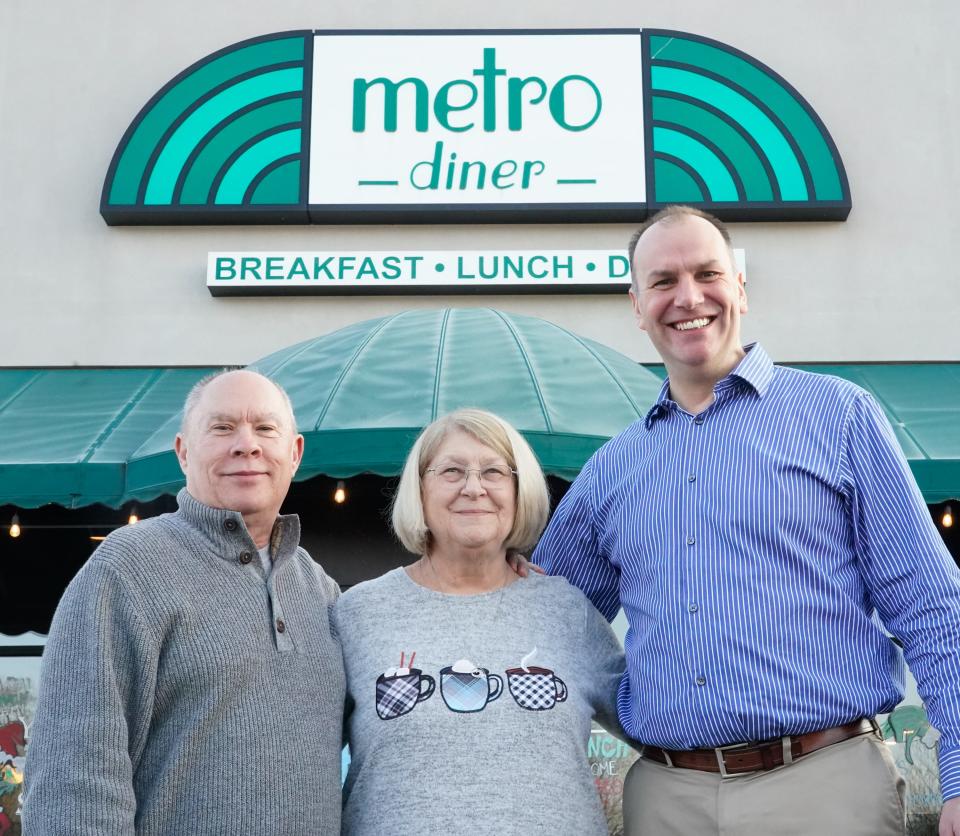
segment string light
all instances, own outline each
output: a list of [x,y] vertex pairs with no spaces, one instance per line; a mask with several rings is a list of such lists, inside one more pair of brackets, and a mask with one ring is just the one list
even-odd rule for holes
[[9,529],[9,533],[10,537],[14,538],[18,538],[21,534],[21,528],[19,522],[18,514],[14,514],[12,518],[11,523]]
[[948,528],[952,527],[953,523],[953,518],[951,506],[947,505],[945,509],[941,519],[941,523],[944,528]]
[[132,506],[128,519],[128,525],[134,525],[139,522],[139,518],[137,514],[136,506]]
[[335,491],[333,497],[334,502],[338,504],[343,504],[346,499],[345,481],[339,480]]

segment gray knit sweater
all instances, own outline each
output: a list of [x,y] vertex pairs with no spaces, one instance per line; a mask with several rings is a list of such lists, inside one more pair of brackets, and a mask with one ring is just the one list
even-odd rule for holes
[[39,703],[29,734],[22,822],[26,836],[183,836],[311,836],[340,832],[340,757],[344,679],[341,652],[329,629],[329,609],[339,592],[335,584],[298,544],[300,529],[296,516],[278,517],[271,540],[274,570],[267,576],[239,513],[206,507],[181,490],[178,511],[117,530],[104,541],[68,587],[57,609],[42,662]]
[[616,729],[616,691],[624,670],[623,653],[610,627],[580,591],[561,578],[534,575],[487,594],[463,596],[448,595],[421,587],[400,569],[346,591],[334,609],[334,624],[342,639],[348,679],[349,740],[352,758],[345,788],[343,836],[464,834],[490,836],[537,833],[606,836],[608,829],[586,757],[592,717]]

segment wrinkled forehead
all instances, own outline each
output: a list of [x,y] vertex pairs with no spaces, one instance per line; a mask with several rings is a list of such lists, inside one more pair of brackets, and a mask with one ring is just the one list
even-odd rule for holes
[[284,427],[293,427],[293,422],[286,400],[278,389],[268,380],[256,375],[249,374],[240,376],[225,375],[212,381],[202,392],[193,414],[194,423],[206,424],[213,420],[219,419],[234,422],[272,422]]
[[716,262],[737,269],[733,253],[721,234],[711,223],[699,217],[685,216],[686,217],[664,219],[647,230],[637,243],[633,266],[637,275],[646,275],[652,271],[667,270],[677,270]]

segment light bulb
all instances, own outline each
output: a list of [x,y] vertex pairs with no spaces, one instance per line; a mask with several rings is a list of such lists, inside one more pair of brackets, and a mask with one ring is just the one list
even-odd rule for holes
[[139,522],[139,518],[135,512],[131,512],[128,518],[128,524],[133,525]]
[[346,499],[346,493],[344,481],[341,480],[337,482],[337,486],[333,496],[334,502],[338,504],[343,504]]
[[941,521],[943,527],[948,528],[952,527],[953,523],[953,518],[951,506],[947,505],[942,516]]
[[19,537],[21,534],[21,527],[20,527],[18,515],[14,514],[12,518],[11,523],[9,529],[9,533],[10,537],[15,538]]

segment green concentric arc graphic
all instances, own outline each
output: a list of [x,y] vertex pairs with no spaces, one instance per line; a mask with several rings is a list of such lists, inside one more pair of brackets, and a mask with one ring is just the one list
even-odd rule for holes
[[[529,220],[538,216],[538,202],[509,203],[514,193],[477,192],[476,203],[458,205],[457,212],[437,203],[375,204],[362,192],[334,206],[307,195],[314,48],[324,50],[325,38],[345,37],[342,32],[304,30],[271,34],[231,45],[191,65],[156,93],[128,127],[115,152],[102,190],[100,210],[108,224],[291,223]],[[844,220],[851,209],[850,190],[841,158],[821,118],[792,86],[769,67],[733,47],[697,35],[667,30],[596,30],[602,33],[634,36],[643,56],[642,75],[635,86],[642,91],[644,158],[623,163],[645,167],[646,194],[611,197],[599,189],[576,202],[553,205],[551,217],[573,221],[638,221],[669,203],[697,204],[727,220]],[[491,47],[504,37],[578,37],[582,31],[377,31],[349,33],[361,50],[364,36],[490,37]],[[398,61],[395,77],[402,78],[428,56],[411,55],[411,65]],[[450,78],[470,78],[470,64],[442,67]],[[539,142],[548,161],[551,136],[517,136],[518,141]],[[612,96],[603,107],[637,106]],[[322,120],[350,120],[351,114],[330,112]],[[333,76],[318,78],[317,85],[348,82]],[[371,60],[371,72],[390,75],[383,65]]]
[[305,207],[306,76],[312,32],[287,32],[243,42],[223,50],[193,65],[160,90],[138,115],[118,147],[105,184],[101,210],[109,222],[190,222],[193,214],[176,215],[200,210],[204,221],[222,211],[237,212],[245,207],[261,213],[267,204],[305,223],[288,210]]
[[758,217],[789,216],[791,208],[807,210],[806,217],[845,218],[851,203],[842,163],[824,126],[803,98],[772,70],[748,56],[722,44],[685,33],[647,30],[648,112],[648,138],[654,155],[647,171],[652,174],[651,203],[695,202],[719,209],[728,202],[744,208],[736,217],[749,217],[752,206]]

